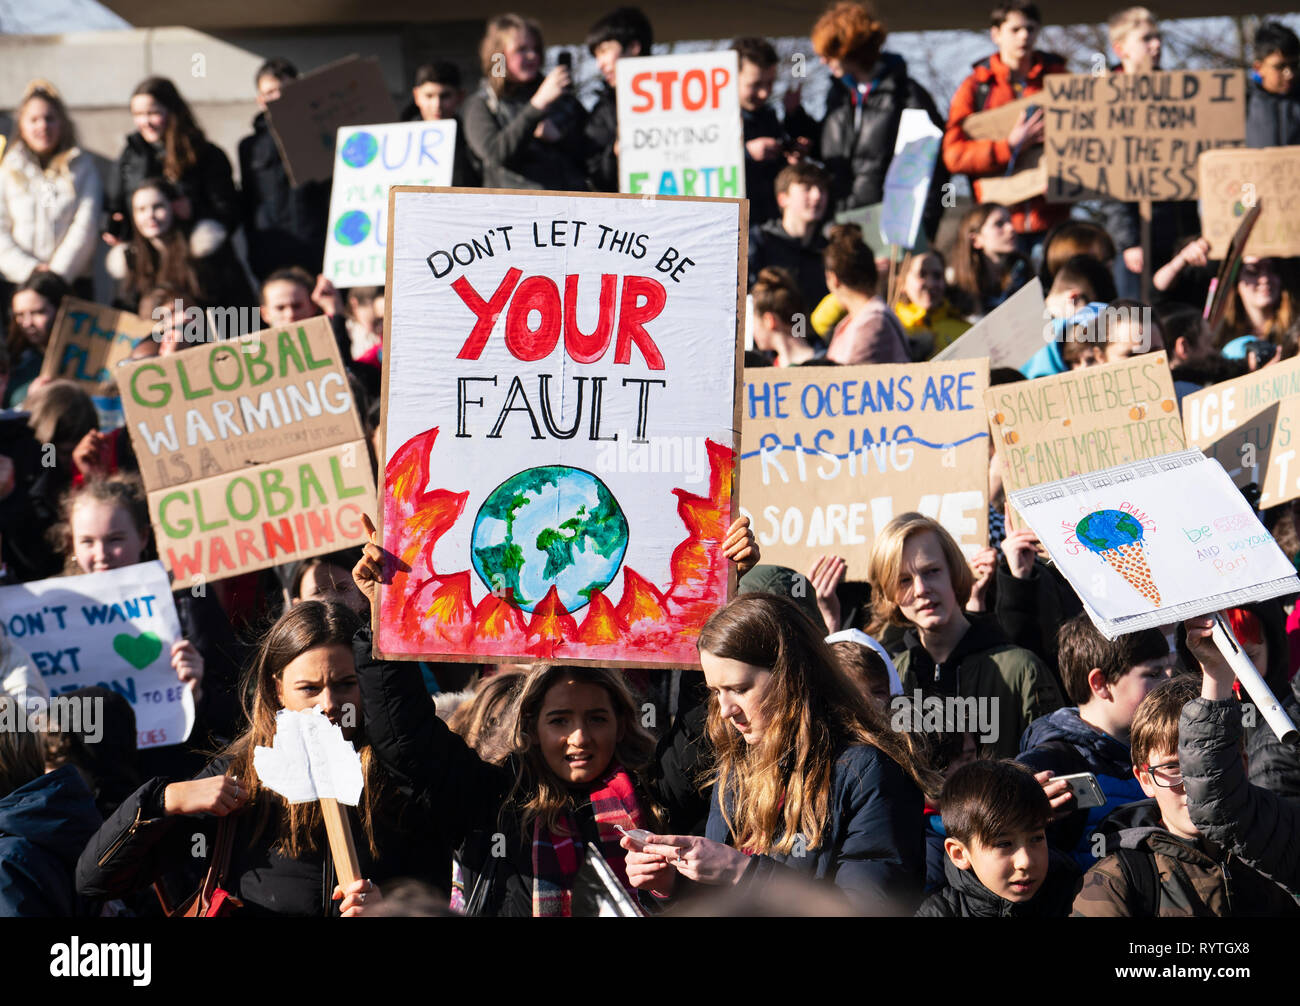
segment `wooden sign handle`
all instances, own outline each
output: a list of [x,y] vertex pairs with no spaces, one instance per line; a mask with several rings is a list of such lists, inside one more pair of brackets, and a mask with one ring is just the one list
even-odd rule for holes
[[362,878],[348,818],[346,808],[333,798],[322,798],[320,802],[331,853],[339,883],[344,888]]
[[1139,200],[1140,237],[1143,260],[1143,264],[1141,280],[1141,290],[1142,300],[1149,305],[1153,298],[1153,271],[1151,241],[1152,203],[1149,199]]

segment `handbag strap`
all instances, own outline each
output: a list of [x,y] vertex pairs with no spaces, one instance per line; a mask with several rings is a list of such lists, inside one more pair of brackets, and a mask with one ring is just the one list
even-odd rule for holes
[[233,815],[228,814],[219,820],[213,855],[203,886],[203,895],[205,903],[210,900],[217,888],[221,887],[228,871],[234,843],[234,824]]

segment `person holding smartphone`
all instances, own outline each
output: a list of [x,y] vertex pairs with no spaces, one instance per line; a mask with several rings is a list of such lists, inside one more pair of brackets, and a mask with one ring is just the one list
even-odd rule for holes
[[490,20],[480,50],[484,82],[482,88],[468,99],[462,114],[467,143],[482,165],[485,188],[544,189],[567,191],[586,189],[583,134],[586,113],[572,94],[572,77],[569,66],[563,62],[544,75],[540,72],[544,48],[539,24],[515,14],[503,14]]

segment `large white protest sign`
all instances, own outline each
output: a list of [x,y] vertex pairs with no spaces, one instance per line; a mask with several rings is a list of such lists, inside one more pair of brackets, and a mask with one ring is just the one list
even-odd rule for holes
[[886,173],[880,220],[880,231],[883,242],[909,250],[915,246],[943,133],[931,122],[928,113],[921,109],[905,109],[901,115],[893,158]]
[[135,711],[138,747],[144,748],[181,743],[188,737],[195,718],[191,689],[179,681],[171,664],[171,647],[182,634],[167,574],[160,561],[152,561],[103,572],[49,579],[0,588],[0,622],[5,636],[28,650],[52,696],[95,685],[112,689],[128,699]]
[[617,112],[619,129],[619,192],[706,197],[746,197],[742,122],[739,103],[737,53],[729,51],[632,58],[618,60]]
[[395,187],[392,191],[388,326],[384,365],[382,543],[401,563],[381,591],[376,638],[381,655],[449,659],[581,659],[690,666],[698,660],[692,636],[727,595],[728,566],[720,548],[732,516],[737,420],[738,323],[743,286],[746,215],[743,201]]
[[457,125],[455,119],[344,127],[338,129],[323,274],[338,287],[381,286],[385,283],[388,191],[392,185],[451,185]]
[[1053,561],[1081,598],[1096,626],[1109,637],[1167,624],[1230,607],[1300,591],[1295,570],[1220,465],[1197,450],[1188,450],[1008,493],[1010,501],[1046,547]]

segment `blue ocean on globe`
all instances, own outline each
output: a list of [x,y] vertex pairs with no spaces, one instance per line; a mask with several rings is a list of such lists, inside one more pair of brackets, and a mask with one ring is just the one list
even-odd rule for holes
[[367,213],[357,210],[350,210],[341,215],[337,221],[334,230],[336,240],[341,244],[347,246],[355,246],[367,238],[371,230],[370,217]]
[[363,168],[373,160],[379,151],[379,144],[373,135],[364,131],[358,131],[350,136],[344,143],[341,152],[344,163],[353,168]]
[[471,539],[471,564],[488,590],[510,592],[517,606],[531,612],[553,584],[565,609],[571,613],[589,604],[591,591],[607,587],[620,568],[628,543],[628,523],[618,503],[603,481],[583,469],[554,465],[527,469],[506,480],[490,494],[476,514]]

